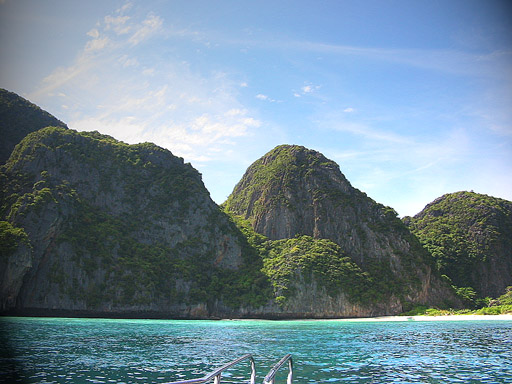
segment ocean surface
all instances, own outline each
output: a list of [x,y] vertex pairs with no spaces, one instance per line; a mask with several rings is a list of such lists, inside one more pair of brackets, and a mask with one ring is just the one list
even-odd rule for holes
[[[293,354],[294,383],[512,383],[512,321],[384,322],[317,321],[184,321],[42,318],[0,318],[1,341],[0,370],[0,382],[53,383],[164,383],[169,381],[201,377],[237,357],[251,352],[256,362],[257,383],[261,383],[271,366],[287,353]],[[249,362],[243,362],[223,375],[223,383],[248,383],[250,371]],[[276,384],[286,382],[287,365],[276,378]]]

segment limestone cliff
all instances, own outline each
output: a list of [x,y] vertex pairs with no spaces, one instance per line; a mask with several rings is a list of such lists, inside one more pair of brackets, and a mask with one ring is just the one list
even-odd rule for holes
[[[439,305],[455,303],[452,291],[432,270],[433,265],[430,256],[391,209],[378,204],[351,185],[341,172],[337,164],[315,151],[299,146],[282,145],[269,152],[250,166],[225,203],[226,210],[249,221],[255,231],[273,240],[294,238],[298,235],[307,235],[315,239],[327,239],[340,246],[340,251],[356,265],[361,276],[357,283],[361,287],[361,292],[347,295],[347,286],[330,295],[317,290],[318,295],[301,301],[291,295],[283,307],[297,312],[307,309],[298,303],[311,302],[315,310],[321,312],[327,309],[338,316],[343,315],[351,316],[357,313],[372,314],[385,314],[398,313],[404,307],[416,304]],[[311,281],[311,289],[306,292],[311,295],[317,287],[325,286],[322,275]],[[367,304],[356,310],[343,310],[356,304]],[[275,260],[287,259],[291,250]],[[297,285],[298,274],[290,284]],[[366,289],[365,298],[360,297]],[[350,299],[347,306],[346,296]],[[324,307],[321,302],[328,303]],[[297,271],[302,271],[299,265]]]
[[151,144],[127,145],[95,132],[81,133],[66,129],[49,127],[30,134],[16,147],[0,174],[2,187],[1,204],[2,238],[12,239],[16,234],[23,240],[3,249],[2,264],[1,309],[29,313],[55,311],[120,315],[132,313],[151,313],[176,317],[206,317],[224,307],[266,303],[265,288],[266,281],[254,282],[248,286],[241,286],[256,270],[261,276],[261,261],[253,254],[241,252],[245,241],[234,225],[211,199],[196,170],[168,151]]
[[0,165],[6,162],[15,146],[28,134],[42,128],[49,126],[57,126],[66,128],[65,124],[47,112],[23,98],[14,93],[0,88]]
[[431,252],[436,262],[437,269],[443,274],[448,276],[457,287],[472,287],[480,297],[497,297],[505,292],[506,287],[512,285],[512,202],[506,200],[472,192],[458,192],[444,195],[426,206],[422,211],[412,218],[405,218],[406,223]]
[[[351,317],[396,314],[416,304],[447,306],[458,304],[451,287],[439,279],[431,256],[390,208],[378,204],[350,185],[336,164],[317,152],[296,146],[279,146],[250,167],[221,210],[211,199],[197,170],[170,152],[150,143],[128,145],[96,132],[76,132],[22,98],[4,91],[5,108],[0,104],[1,127],[16,133],[7,151],[11,155],[0,170],[0,313],[44,315],[198,318],[224,317],[307,318]],[[13,150],[14,142],[26,135]],[[60,126],[38,129],[49,124]]]

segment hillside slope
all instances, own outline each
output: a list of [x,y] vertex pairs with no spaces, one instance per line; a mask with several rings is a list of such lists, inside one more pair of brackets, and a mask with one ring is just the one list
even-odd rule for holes
[[229,313],[243,305],[261,306],[267,302],[266,289],[268,282],[261,273],[262,263],[255,253],[241,251],[247,242],[235,226],[210,198],[198,172],[168,151],[151,144],[128,145],[94,132],[82,133],[66,129],[49,127],[30,134],[17,146],[0,174],[2,189],[1,199],[2,263],[1,309],[24,313],[72,313],[118,315],[153,313],[159,316],[186,317],[207,317],[213,314]]
[[[379,314],[399,313],[404,307],[417,304],[442,305],[455,304],[451,290],[433,273],[431,257],[391,209],[375,202],[360,191],[352,187],[340,170],[337,164],[317,152],[300,146],[283,145],[277,147],[252,164],[224,204],[226,211],[249,221],[255,231],[275,241],[296,238],[305,235],[317,240],[328,240],[339,247],[339,259],[346,256],[355,266],[350,267],[356,275],[361,276],[357,280],[359,287],[366,287],[366,299],[361,298],[362,292],[354,293],[350,299],[346,298],[347,288],[338,290],[334,297],[339,307],[343,308],[346,301],[372,302]],[[312,279],[309,292],[314,291],[314,286],[322,286],[323,278]],[[318,297],[311,303],[321,307],[322,300]],[[283,262],[283,257],[277,257],[276,262]],[[325,292],[318,295],[333,297]],[[273,269],[279,269],[279,263]],[[294,285],[292,278],[289,284]]]
[[56,126],[66,128],[65,124],[47,112],[23,98],[14,93],[0,88],[0,138],[0,165],[6,162],[14,148],[26,135],[39,129],[49,126]]
[[432,253],[439,271],[450,278],[457,287],[472,287],[480,297],[497,297],[504,293],[507,286],[512,285],[512,202],[506,200],[472,192],[459,192],[444,195],[426,206],[421,212],[412,218],[408,218],[404,220],[425,246]]

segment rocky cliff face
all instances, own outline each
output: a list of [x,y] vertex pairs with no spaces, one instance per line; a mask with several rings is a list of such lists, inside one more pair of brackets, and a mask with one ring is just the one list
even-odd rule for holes
[[506,287],[512,284],[512,202],[490,196],[469,192],[458,192],[444,195],[428,205],[418,214],[412,218],[404,218],[406,223],[431,252],[441,273],[448,276],[457,287],[472,287],[480,297],[497,297],[505,292]]
[[2,250],[1,310],[16,313],[41,314],[189,317],[194,318],[221,317],[320,318],[395,314],[414,304],[443,304],[455,298],[432,273],[427,255],[391,210],[375,203],[348,183],[335,164],[316,152],[299,147],[279,147],[289,155],[284,162],[276,152],[263,165],[270,165],[269,184],[257,182],[265,179],[260,171],[252,174],[253,182],[246,176],[241,183],[256,188],[255,196],[260,196],[261,200],[240,201],[234,192],[226,204],[236,214],[235,203],[255,208],[254,215],[246,214],[256,228],[261,225],[263,236],[237,216],[233,220],[212,202],[197,171],[169,152],[152,144],[127,145],[99,133],[79,133],[68,129],[49,127],[30,134],[16,147],[0,175],[2,181],[0,235],[5,245]]
[[0,88],[0,165],[6,162],[15,146],[28,134],[42,128],[49,126],[56,126],[66,128],[65,124],[47,112],[14,93],[8,91]]
[[231,290],[238,290],[239,297],[254,303],[264,302],[260,293],[250,294],[240,283],[255,269],[261,269],[261,260],[242,254],[244,240],[234,225],[210,198],[198,172],[168,151],[148,143],[130,146],[98,133],[82,133],[60,128],[46,128],[29,135],[17,146],[2,172],[2,206],[3,238],[12,238],[17,233],[25,240],[3,250],[2,263],[1,309],[25,311],[46,310],[78,311],[113,314],[154,312],[171,316],[205,317],[221,308],[239,305]]
[[320,153],[303,147],[283,145],[276,148],[251,165],[226,202],[226,206],[229,211],[250,220],[255,230],[273,240],[289,238],[303,234],[318,238],[329,239],[338,244],[359,264],[364,264],[368,260],[377,260],[388,259],[393,252],[393,247],[399,244],[402,252],[408,252],[408,232],[404,225],[396,217],[394,210],[376,203],[359,190],[353,188],[341,172],[337,164],[327,159]]
[[[430,256],[398,218],[392,209],[376,203],[351,185],[340,171],[338,165],[317,152],[298,146],[283,145],[276,148],[251,165],[225,204],[225,210],[249,220],[255,231],[273,240],[293,238],[298,235],[307,235],[317,239],[328,239],[335,243],[361,270],[369,276],[366,285],[370,291],[377,286],[385,294],[366,309],[343,310],[345,301],[341,290],[335,297],[325,298],[328,305],[337,316],[349,316],[355,313],[374,314],[398,313],[404,305],[419,304],[440,305],[444,302],[454,300],[451,291],[433,272]],[[316,309],[322,312],[320,301],[321,294],[316,300]],[[361,297],[356,294],[351,300],[361,302]],[[320,277],[315,285],[322,286]],[[300,306],[295,305],[294,310],[299,310]],[[381,308],[375,305],[378,300]],[[288,303],[299,301],[292,299]]]
[[[12,143],[31,131],[14,149],[0,171],[0,311],[21,314],[182,317],[193,318],[223,317],[314,318],[371,316],[395,314],[416,304],[457,306],[458,302],[449,286],[438,278],[431,256],[390,208],[378,204],[350,185],[336,164],[317,152],[296,146],[279,146],[250,167],[221,210],[211,199],[197,171],[170,152],[150,143],[128,145],[96,132],[76,132],[23,99],[4,91],[0,108],[2,128],[17,133]],[[62,126],[37,129],[49,124]]]

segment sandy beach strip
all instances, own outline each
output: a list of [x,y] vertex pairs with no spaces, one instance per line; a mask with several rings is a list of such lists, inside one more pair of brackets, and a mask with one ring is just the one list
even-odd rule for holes
[[359,322],[396,322],[419,321],[481,321],[512,321],[512,314],[505,314],[501,315],[454,315],[432,316],[386,316],[370,318],[361,318],[339,319],[334,321]]

